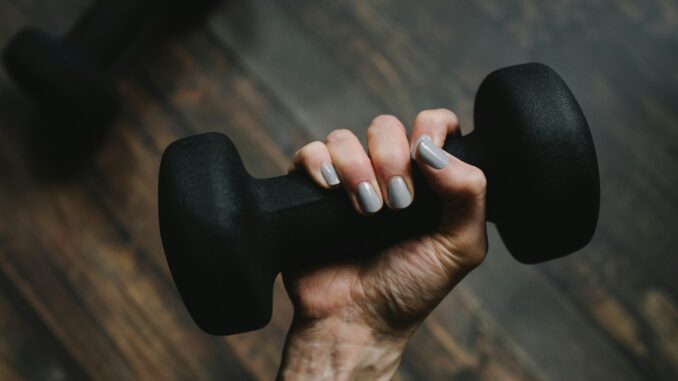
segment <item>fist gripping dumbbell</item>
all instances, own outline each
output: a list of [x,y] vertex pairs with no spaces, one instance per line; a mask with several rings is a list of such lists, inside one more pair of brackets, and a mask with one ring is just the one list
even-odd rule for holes
[[105,123],[111,121],[116,114],[119,104],[113,85],[105,73],[141,33],[156,21],[174,11],[181,5],[188,5],[184,0],[96,0],[85,12],[62,39],[55,39],[38,30],[30,28],[21,30],[10,40],[3,54],[5,66],[16,84],[42,109],[61,120],[65,119],[92,128],[91,123]]
[[[159,180],[159,206],[160,228],[165,252],[174,280],[192,317],[201,328],[211,334],[231,334],[262,328],[271,319],[273,279],[282,269],[313,261],[332,260],[347,253],[357,255],[437,228],[441,203],[414,167],[415,201],[403,211],[383,210],[367,219],[354,211],[345,193],[326,191],[317,186],[301,171],[270,179],[255,179],[248,175],[233,144],[225,135],[210,133],[182,139],[167,147],[162,159]],[[487,219],[495,223],[510,253],[522,263],[537,263],[570,254],[588,244],[596,228],[599,206],[599,179],[595,149],[585,117],[570,90],[554,71],[542,64],[524,64],[495,71],[482,82],[475,99],[475,131],[464,137],[447,139],[444,149],[458,158],[482,169],[487,177]],[[317,247],[334,248],[333,252],[318,251]],[[410,221],[433,221],[415,225]]]

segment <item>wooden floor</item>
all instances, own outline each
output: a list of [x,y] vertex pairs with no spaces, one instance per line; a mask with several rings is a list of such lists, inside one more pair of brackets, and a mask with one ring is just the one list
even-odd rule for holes
[[[220,4],[204,21],[144,47],[145,55],[122,62],[117,79],[125,106],[94,161],[79,176],[60,180],[32,163],[22,141],[32,109],[4,72],[0,72],[0,380],[273,380],[291,311],[283,290],[277,285],[274,321],[263,331],[225,338],[209,337],[193,325],[171,281],[159,238],[156,199],[159,158],[165,146],[180,137],[207,131],[222,131],[234,139],[253,175],[270,176],[284,173],[292,153],[306,141],[321,138],[335,128],[349,128],[361,135],[373,116],[389,112],[409,122],[422,108],[449,107],[459,112],[466,130],[471,127],[473,93],[485,74],[496,68],[526,61],[542,61],[561,73],[579,99],[591,125],[598,151],[602,183],[602,210],[596,237],[588,247],[571,257],[536,266],[522,266],[510,258],[494,230],[490,229],[490,253],[486,262],[449,295],[416,334],[406,352],[396,380],[678,380],[678,3],[671,0],[626,1],[442,0],[237,0]],[[0,46],[22,25],[37,26],[61,34],[90,0],[0,0]]]

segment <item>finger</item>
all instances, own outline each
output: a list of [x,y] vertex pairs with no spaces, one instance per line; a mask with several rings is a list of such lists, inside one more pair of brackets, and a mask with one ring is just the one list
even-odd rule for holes
[[375,213],[382,208],[383,202],[381,196],[381,191],[374,172],[371,162],[364,149],[355,135],[348,130],[343,129],[334,131],[326,138],[326,145],[329,151],[332,161],[355,208],[359,213],[366,214]]
[[414,154],[419,143],[428,136],[437,147],[442,147],[447,136],[450,135],[458,136],[461,132],[458,117],[452,111],[445,109],[422,110],[417,116],[414,123],[411,139],[411,148],[412,158],[416,159]]
[[411,176],[411,163],[409,151],[409,144],[405,127],[397,118],[389,115],[383,115],[374,119],[367,131],[368,141],[368,147],[372,164],[382,191],[382,197],[391,209],[403,209],[409,206],[413,199],[413,188]]
[[294,167],[306,170],[306,171],[316,184],[326,189],[329,189],[340,184],[340,179],[336,170],[332,163],[329,152],[325,144],[318,141],[314,141],[303,147],[295,153],[293,161]]

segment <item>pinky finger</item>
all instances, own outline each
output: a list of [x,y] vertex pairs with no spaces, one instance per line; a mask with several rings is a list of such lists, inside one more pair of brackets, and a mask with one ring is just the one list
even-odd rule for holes
[[341,182],[336,170],[332,163],[329,152],[325,144],[318,141],[314,141],[301,148],[294,156],[294,167],[298,169],[304,169],[316,184],[326,189],[334,188]]

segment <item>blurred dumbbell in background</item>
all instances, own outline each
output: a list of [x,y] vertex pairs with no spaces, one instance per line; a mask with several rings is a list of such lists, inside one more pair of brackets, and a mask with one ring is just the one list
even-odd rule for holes
[[201,14],[217,1],[201,0],[197,2],[178,0],[97,0],[91,4],[66,33],[60,38],[56,38],[36,28],[28,27],[19,31],[10,39],[3,52],[2,57],[5,68],[16,85],[34,104],[37,118],[32,121],[28,135],[29,146],[43,163],[58,166],[60,171],[71,171],[86,163],[89,156],[97,150],[106,132],[120,110],[121,103],[115,88],[113,75],[117,66],[131,47],[144,43],[151,31],[157,31],[164,22],[190,18]]

